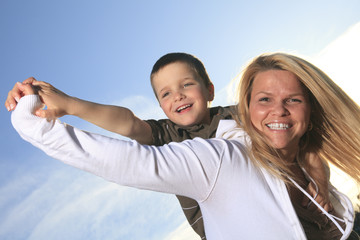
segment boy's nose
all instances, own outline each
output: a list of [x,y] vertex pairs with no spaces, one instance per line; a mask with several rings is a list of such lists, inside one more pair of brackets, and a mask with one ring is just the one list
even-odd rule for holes
[[185,98],[185,95],[180,91],[179,91],[175,93],[174,96],[175,101],[179,101]]

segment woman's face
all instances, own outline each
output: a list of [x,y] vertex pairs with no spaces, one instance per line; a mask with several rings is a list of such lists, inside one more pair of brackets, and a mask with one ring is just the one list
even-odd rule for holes
[[311,109],[308,95],[304,88],[294,74],[288,71],[280,70],[267,70],[256,75],[253,82],[249,107],[251,121],[254,127],[265,136],[273,147],[280,150],[284,155],[297,153],[297,151],[300,139],[308,129]]

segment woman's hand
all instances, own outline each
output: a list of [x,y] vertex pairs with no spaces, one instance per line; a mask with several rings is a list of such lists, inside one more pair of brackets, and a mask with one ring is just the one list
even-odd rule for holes
[[13,111],[16,107],[17,103],[20,99],[22,97],[26,95],[29,95],[30,92],[33,92],[30,94],[34,94],[36,93],[35,89],[31,87],[31,84],[36,81],[36,79],[32,77],[31,77],[21,82],[23,83],[18,82],[14,85],[13,89],[9,91],[7,98],[5,102],[5,107],[6,107],[8,111]]
[[[321,207],[323,207],[325,211],[329,212],[333,210],[333,207],[330,201],[329,194],[327,186],[322,186],[320,185],[318,189],[318,193],[316,192],[316,188],[313,182],[310,182],[306,189],[306,190],[315,200]],[[302,206],[309,209],[311,212],[316,211],[321,212],[321,210],[317,208],[317,207],[310,199],[305,196],[302,202]]]

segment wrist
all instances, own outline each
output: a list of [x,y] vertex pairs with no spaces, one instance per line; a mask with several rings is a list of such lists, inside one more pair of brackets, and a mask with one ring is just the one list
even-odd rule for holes
[[79,115],[78,111],[79,109],[78,105],[79,105],[81,100],[75,97],[69,96],[68,97],[66,103],[65,111],[65,115],[70,115],[77,116]]

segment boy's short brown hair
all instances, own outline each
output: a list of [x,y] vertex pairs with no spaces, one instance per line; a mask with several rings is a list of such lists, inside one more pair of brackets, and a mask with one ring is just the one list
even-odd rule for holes
[[203,64],[199,59],[194,56],[190,54],[179,52],[175,52],[177,53],[169,53],[159,58],[153,66],[150,77],[151,83],[153,89],[154,91],[153,81],[153,77],[159,70],[168,65],[175,62],[182,62],[187,64],[194,73],[195,77],[199,78],[198,80],[202,81],[205,85],[206,88],[208,88],[212,85],[213,85]]

